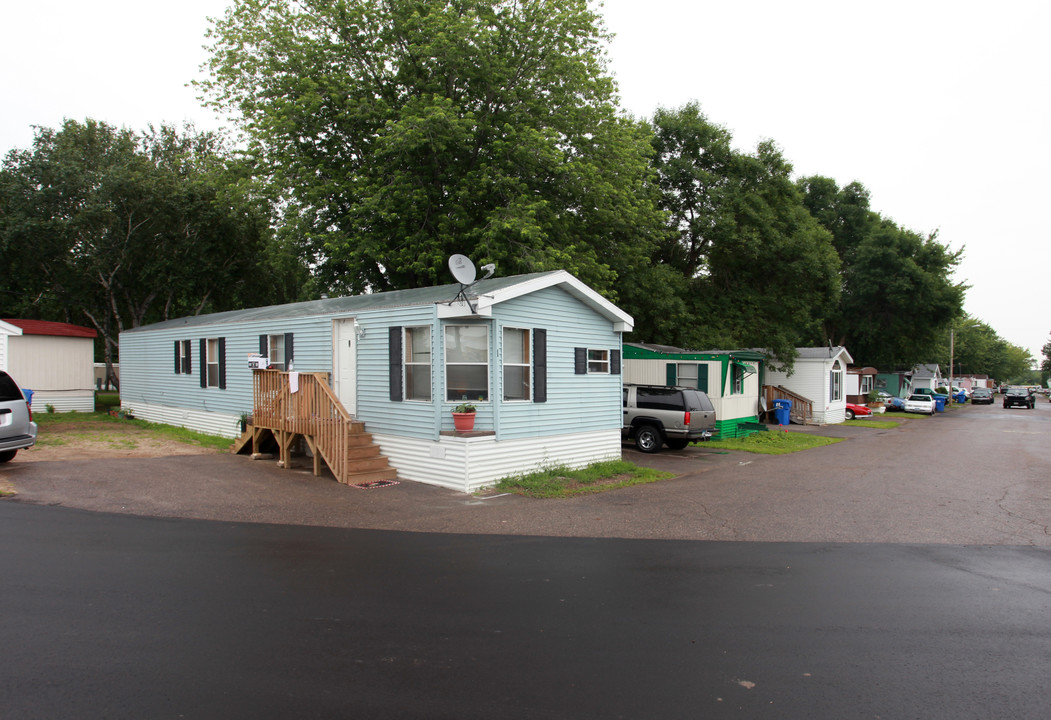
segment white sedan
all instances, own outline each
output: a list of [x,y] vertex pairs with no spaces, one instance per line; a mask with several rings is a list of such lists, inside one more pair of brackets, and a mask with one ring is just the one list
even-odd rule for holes
[[936,402],[933,396],[921,394],[911,394],[906,398],[904,408],[905,412],[921,413],[933,415],[936,410]]

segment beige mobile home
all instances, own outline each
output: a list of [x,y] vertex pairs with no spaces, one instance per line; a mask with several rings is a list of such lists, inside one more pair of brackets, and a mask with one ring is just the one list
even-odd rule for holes
[[[58,412],[75,411],[94,412],[94,342],[97,332],[92,329],[66,323],[34,320],[4,319],[0,324],[1,343],[6,345],[0,357],[0,366],[11,374],[22,388],[33,390],[32,407],[34,412],[44,411],[49,404]],[[18,332],[7,330],[14,327]]]

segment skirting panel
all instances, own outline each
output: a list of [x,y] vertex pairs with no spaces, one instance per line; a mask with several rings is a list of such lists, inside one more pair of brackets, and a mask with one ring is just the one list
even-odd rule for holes
[[122,403],[123,409],[132,411],[134,417],[143,420],[186,428],[202,433],[224,437],[234,438],[240,435],[240,417],[223,413],[217,413],[141,403]]
[[50,394],[46,391],[36,391],[33,395],[31,408],[34,413],[46,413],[48,404],[52,406],[55,412],[91,412],[95,411],[94,392],[79,395],[73,394]]
[[374,435],[373,439],[403,479],[445,487],[467,493],[492,485],[502,478],[531,472],[551,466],[583,467],[596,462],[621,458],[621,438],[619,429],[545,437],[497,441],[493,436],[466,438],[442,436],[437,443],[387,435]]

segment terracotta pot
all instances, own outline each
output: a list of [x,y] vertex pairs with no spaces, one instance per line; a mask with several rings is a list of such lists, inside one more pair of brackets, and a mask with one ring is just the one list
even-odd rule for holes
[[460,413],[452,412],[454,422],[455,430],[459,432],[468,432],[473,430],[475,422],[475,413]]

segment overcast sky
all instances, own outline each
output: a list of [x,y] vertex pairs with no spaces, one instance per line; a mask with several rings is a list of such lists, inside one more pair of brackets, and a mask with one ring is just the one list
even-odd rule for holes
[[[819,174],[835,178],[841,186],[857,179],[871,191],[872,209],[921,234],[937,230],[941,242],[966,252],[956,279],[971,285],[964,308],[1009,341],[1037,356],[1051,333],[1046,287],[1051,280],[1051,246],[1046,215],[1051,183],[1047,169],[1051,161],[1051,3],[1029,0],[990,4],[967,0],[852,3],[839,0],[732,0],[605,0],[606,27],[616,35],[610,48],[610,67],[619,84],[623,108],[639,117],[649,117],[658,106],[676,108],[695,99],[710,120],[730,130],[739,149],[751,151],[760,139],[774,139],[799,175]],[[0,58],[0,153],[32,145],[32,125],[59,127],[64,117],[80,120],[90,117],[142,131],[149,123],[194,121],[202,129],[218,126],[211,112],[200,108],[187,82],[197,76],[208,16],[221,16],[227,0],[184,0],[177,5],[125,0],[37,0],[5,6]]]

